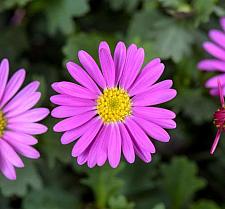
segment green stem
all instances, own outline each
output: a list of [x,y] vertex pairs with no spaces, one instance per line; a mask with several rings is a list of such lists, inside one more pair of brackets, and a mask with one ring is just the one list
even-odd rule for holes
[[95,194],[96,200],[96,205],[97,209],[104,209],[106,208],[107,198],[106,182],[104,176],[105,178],[104,173],[104,167],[100,167],[102,168],[99,168],[99,174],[97,182]]

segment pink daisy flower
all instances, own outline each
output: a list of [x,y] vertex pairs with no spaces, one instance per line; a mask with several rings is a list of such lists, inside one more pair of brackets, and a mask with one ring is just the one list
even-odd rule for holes
[[36,91],[39,86],[39,82],[35,81],[30,83],[20,91],[18,91],[23,83],[25,78],[25,70],[21,69],[16,72],[8,81],[9,69],[9,64],[7,59],[3,59],[0,65],[0,170],[7,178],[11,180],[15,180],[16,176],[15,167],[25,167],[19,155],[29,158],[36,159],[40,156],[39,152],[31,146],[37,143],[37,139],[31,135],[41,134],[47,131],[47,127],[38,123],[37,122],[45,118],[49,114],[49,110],[45,108],[39,108],[31,109],[39,100],[41,96],[41,93]]
[[221,82],[223,95],[225,95],[225,43],[225,17],[224,17],[220,19],[220,24],[222,28],[222,30],[213,29],[209,31],[209,36],[211,40],[203,43],[203,48],[204,48],[206,52],[207,52],[214,57],[213,58],[201,60],[198,64],[198,68],[201,70],[207,71],[209,72],[216,71],[220,72],[220,74],[213,77],[206,82],[205,86],[210,89],[210,94],[212,95],[216,95],[218,94],[217,83],[218,78]]
[[72,62],[67,62],[67,69],[76,82],[57,82],[52,85],[53,89],[60,95],[51,96],[51,101],[58,106],[52,112],[52,116],[56,118],[66,118],[54,126],[54,131],[59,132],[64,132],[61,138],[62,144],[66,144],[76,141],[72,151],[72,156],[77,157],[77,161],[79,165],[87,163],[88,167],[101,166],[108,160],[110,165],[114,168],[118,166],[122,154],[129,163],[135,162],[135,153],[141,159],[146,162],[151,162],[151,153],[155,153],[155,147],[148,136],[162,142],[169,142],[170,136],[163,128],[171,129],[175,128],[176,124],[174,120],[176,114],[169,110],[153,106],[166,102],[172,99],[176,96],[176,90],[171,89],[172,84],[172,80],[166,80],[156,83],[164,71],[164,67],[159,58],[153,59],[141,70],[144,60],[144,52],[143,48],[137,48],[136,44],[131,44],[127,49],[123,42],[118,43],[112,56],[107,42],[101,42],[99,46],[99,58],[101,70],[92,57],[86,52],[82,50],[78,53],[79,60],[82,65],[82,67]]
[[211,154],[213,154],[215,151],[219,141],[221,134],[224,130],[225,126],[225,104],[223,94],[222,87],[220,82],[218,79],[218,86],[219,94],[220,98],[221,106],[214,114],[214,123],[217,128],[218,128],[215,139],[212,146],[210,153]]

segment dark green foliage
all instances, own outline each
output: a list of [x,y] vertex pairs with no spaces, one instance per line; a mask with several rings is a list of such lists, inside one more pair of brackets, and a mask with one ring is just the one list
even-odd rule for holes
[[32,80],[40,80],[41,86],[42,98],[39,105],[48,107],[51,111],[53,107],[49,100],[49,96],[54,94],[50,87],[51,83],[55,81],[71,79],[65,67],[65,63],[70,59],[78,62],[77,55],[78,50],[82,49],[88,51],[94,58],[98,60],[98,45],[101,40],[106,40],[113,50],[117,41],[121,40],[129,44],[134,42],[145,49],[145,64],[152,58],[158,56],[162,58],[166,68],[163,79],[173,79],[174,85],[178,92],[178,97],[166,105],[177,113],[177,130],[170,131],[171,140],[168,144],[156,143],[157,153],[154,157],[151,164],[145,164],[137,159],[131,166],[124,162],[116,169],[112,169],[107,165],[101,168],[89,169],[85,166],[78,166],[75,160],[71,156],[72,145],[60,145],[60,134],[53,133],[52,128],[57,120],[49,118],[44,121],[49,127],[49,132],[40,137],[38,147],[42,157],[39,161],[25,160],[25,169],[17,169],[17,181],[11,182],[0,176],[0,209],[137,209],[223,209],[225,205],[225,183],[224,179],[225,163],[225,143],[222,139],[215,157],[209,156],[209,150],[216,131],[212,123],[213,112],[218,108],[219,104],[218,100],[209,96],[208,92],[204,87],[205,80],[211,76],[198,71],[196,67],[197,62],[207,56],[201,47],[203,41],[207,39],[208,30],[213,27],[218,28],[219,17],[225,15],[225,3],[221,0],[76,0],[0,0],[0,58],[9,57],[12,72],[19,68],[24,67],[27,71],[26,83]]

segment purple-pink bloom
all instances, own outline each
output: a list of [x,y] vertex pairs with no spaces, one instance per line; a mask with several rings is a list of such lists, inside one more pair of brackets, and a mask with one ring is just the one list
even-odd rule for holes
[[19,91],[19,90],[23,83],[25,78],[25,70],[23,69],[18,70],[8,81],[9,71],[9,63],[7,59],[2,59],[0,66],[0,169],[1,173],[11,180],[16,180],[16,174],[15,167],[21,168],[25,166],[19,155],[29,158],[36,159],[40,156],[39,152],[31,146],[37,143],[37,139],[33,135],[41,134],[47,131],[47,127],[41,124],[36,123],[43,119],[49,114],[49,110],[46,108],[32,108],[39,100],[41,96],[41,92],[36,92],[39,86],[39,82],[37,81],[32,82]]
[[221,81],[222,91],[223,95],[225,95],[225,43],[225,17],[224,17],[220,19],[220,24],[222,28],[222,30],[214,29],[210,30],[209,33],[209,37],[212,41],[207,41],[203,43],[203,48],[204,48],[206,52],[207,52],[214,57],[213,58],[201,60],[198,64],[198,69],[210,72],[216,71],[220,72],[220,74],[213,77],[208,80],[205,85],[208,88],[210,88],[210,94],[213,95],[218,95],[217,81],[218,79]]
[[212,147],[210,151],[210,153],[212,156],[215,151],[219,141],[221,134],[224,130],[225,126],[225,105],[223,93],[221,84],[220,80],[217,80],[219,93],[221,106],[214,114],[214,123],[217,128],[218,128],[215,139],[214,140]]
[[119,42],[116,46],[113,56],[107,43],[102,41],[99,46],[99,54],[100,68],[96,63],[92,57],[86,52],[82,50],[78,52],[78,57],[82,67],[75,63],[71,62],[67,62],[67,68],[76,83],[64,81],[55,83],[51,86],[58,94],[51,97],[51,101],[58,106],[52,112],[52,116],[56,118],[65,118],[54,126],[54,131],[59,132],[64,132],[61,138],[62,144],[67,144],[76,141],[72,151],[72,156],[77,157],[77,161],[79,165],[87,163],[88,167],[101,166],[108,160],[112,168],[118,167],[122,154],[129,163],[134,163],[136,154],[145,162],[151,162],[151,154],[155,153],[155,147],[152,141],[149,137],[162,142],[169,142],[170,136],[164,129],[173,129],[177,126],[174,121],[175,113],[169,110],[154,106],[168,101],[174,98],[177,94],[176,90],[172,89],[172,80],[166,80],[156,83],[164,71],[164,67],[159,58],[153,59],[142,69],[144,61],[144,49],[132,44],[126,49],[124,42]]

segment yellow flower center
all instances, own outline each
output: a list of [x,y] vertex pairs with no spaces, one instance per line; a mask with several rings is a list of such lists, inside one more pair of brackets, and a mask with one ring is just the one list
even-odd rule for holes
[[103,93],[104,94],[101,94],[97,100],[97,111],[104,123],[107,123],[120,122],[124,121],[127,116],[131,115],[131,100],[128,94],[125,90],[118,88],[111,88],[109,89],[105,89]]
[[7,124],[6,119],[5,119],[3,114],[0,110],[0,137],[2,137]]

